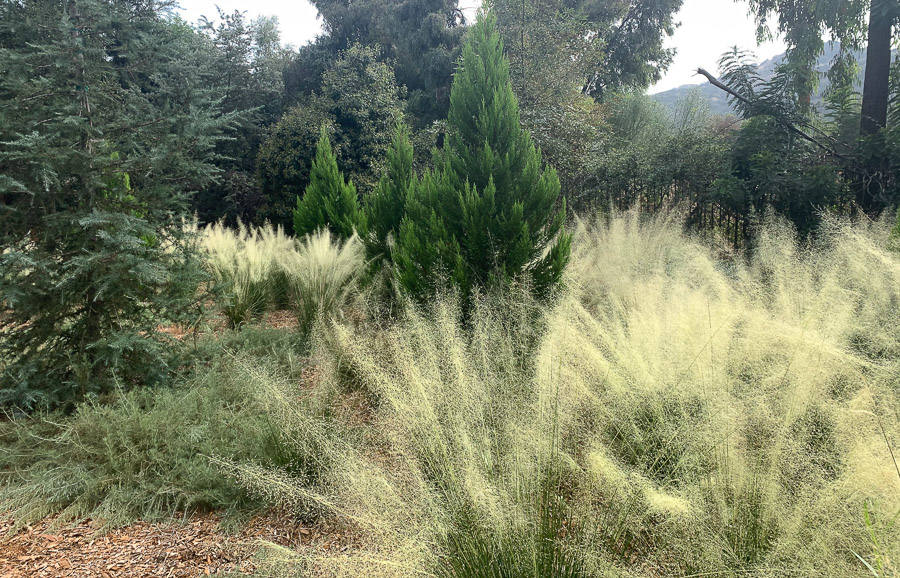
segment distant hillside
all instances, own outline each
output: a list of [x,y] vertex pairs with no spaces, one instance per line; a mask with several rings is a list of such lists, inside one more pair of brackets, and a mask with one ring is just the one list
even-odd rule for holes
[[[668,108],[673,110],[679,101],[685,97],[692,89],[699,88],[701,93],[709,103],[712,115],[722,115],[733,114],[733,110],[726,101],[726,93],[715,87],[705,82],[701,84],[689,84],[656,94],[651,96]],[[814,105],[821,105],[823,96],[829,85],[828,79],[823,76],[830,67],[833,59],[838,53],[840,45],[836,43],[832,46],[826,45],[825,53],[819,57],[816,68],[821,74],[818,91],[813,97],[812,101]],[[762,62],[759,66],[760,75],[765,79],[773,78],[776,66],[784,61],[785,53]],[[858,87],[862,86],[866,62],[865,53],[860,51],[855,55],[860,65],[860,75],[858,79]]]

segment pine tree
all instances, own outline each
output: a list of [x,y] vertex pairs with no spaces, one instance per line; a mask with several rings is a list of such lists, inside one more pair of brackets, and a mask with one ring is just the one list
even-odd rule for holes
[[339,170],[326,128],[323,126],[310,172],[310,182],[302,198],[297,197],[297,206],[293,213],[294,235],[301,236],[313,233],[322,228],[327,228],[333,233],[344,239],[351,237],[355,231],[364,229],[363,214],[359,207],[356,188],[351,181],[345,181],[344,176]]
[[366,199],[366,210],[368,229],[366,240],[367,251],[370,259],[382,258],[391,259],[391,247],[397,240],[405,211],[407,199],[414,193],[418,180],[413,168],[413,148],[409,140],[409,132],[405,125],[399,124],[396,129],[391,148],[387,151],[387,170],[372,193]]
[[378,59],[378,48],[353,45],[326,69],[317,93],[304,97],[300,103],[290,109],[272,129],[269,136],[261,146],[256,162],[263,203],[256,215],[257,222],[267,220],[284,226],[289,232],[292,228],[292,210],[297,196],[302,196],[309,183],[309,171],[322,124],[327,124],[330,139],[341,169],[348,179],[352,179],[360,196],[368,196],[377,184],[395,126],[404,118],[403,87],[397,85],[392,68]]
[[181,21],[144,2],[71,0],[64,4],[45,2],[3,2],[0,6],[0,148],[0,362],[0,404],[26,408],[59,405],[83,396],[101,395],[116,387],[165,380],[169,355],[158,324],[185,319],[195,301],[199,267],[183,227],[189,192],[216,176],[211,162],[216,142],[232,120],[217,113],[218,96],[210,92],[209,43]]
[[482,15],[470,32],[452,88],[448,139],[437,157],[437,169],[426,174],[410,198],[395,254],[401,286],[419,298],[425,299],[444,280],[459,286],[465,296],[474,288],[509,284],[514,278],[531,283],[536,294],[545,297],[560,280],[570,252],[570,236],[563,231],[566,204],[559,199],[560,183],[553,168],[542,169],[541,156],[527,132],[521,129],[517,102],[510,83],[509,64],[504,54],[493,15]]

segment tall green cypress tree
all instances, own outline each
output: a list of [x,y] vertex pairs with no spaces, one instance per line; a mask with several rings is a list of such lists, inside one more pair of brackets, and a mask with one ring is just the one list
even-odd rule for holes
[[294,233],[299,236],[307,235],[326,227],[341,238],[349,238],[357,231],[364,229],[364,218],[359,206],[356,188],[351,181],[345,181],[343,174],[339,170],[335,154],[332,149],[326,128],[323,124],[315,156],[310,173],[310,182],[303,197],[297,199],[297,206],[293,213]]
[[553,168],[542,169],[541,156],[527,132],[521,129],[517,102],[510,83],[509,68],[492,14],[481,15],[469,35],[452,88],[448,137],[437,157],[436,171],[426,175],[410,197],[395,254],[401,286],[417,297],[426,298],[443,279],[460,286],[465,295],[473,288],[507,284],[517,278],[530,282],[537,296],[546,296],[560,280],[570,253],[570,236],[564,232],[565,203],[559,199],[560,183]]
[[195,301],[199,267],[183,229],[189,192],[216,176],[213,160],[215,144],[231,121],[217,112],[218,95],[211,93],[210,46],[207,40],[154,5],[135,1],[69,0],[65,2],[0,2],[0,175],[0,404],[23,407],[54,406],[80,397],[103,394],[118,385],[146,384],[166,378],[168,353],[158,324],[181,319]]
[[413,148],[410,142],[408,129],[401,123],[396,128],[391,147],[387,153],[387,170],[372,193],[366,199],[366,210],[368,229],[366,240],[367,251],[370,259],[382,258],[391,259],[391,245],[396,242],[405,212],[407,200],[414,193],[418,180],[413,168]]

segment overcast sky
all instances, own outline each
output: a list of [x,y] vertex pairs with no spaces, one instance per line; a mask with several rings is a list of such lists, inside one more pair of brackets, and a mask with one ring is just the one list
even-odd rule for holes
[[[755,26],[748,16],[746,2],[735,3],[731,0],[686,0],[677,18],[681,23],[674,36],[667,41],[667,46],[677,48],[677,55],[667,74],[650,92],[658,92],[685,84],[698,83],[703,79],[693,75],[697,67],[703,67],[714,73],[719,56],[734,45],[754,50],[762,61],[784,51],[782,42],[769,43],[756,47]],[[246,11],[250,18],[262,15],[276,15],[280,20],[283,42],[299,46],[311,41],[322,29],[314,7],[307,0],[181,0],[183,18],[194,23],[202,14],[212,18],[217,15],[216,4],[228,12],[236,10]],[[475,7],[480,0],[461,0],[460,4],[466,9],[468,16],[474,16]]]
[[685,84],[705,82],[703,77],[693,76],[698,66],[716,74],[718,58],[733,46],[753,50],[762,61],[784,52],[785,47],[782,41],[770,42],[760,46],[756,45],[756,27],[751,16],[748,16],[746,2],[737,3],[732,0],[685,0],[683,7],[676,19],[681,25],[672,37],[667,40],[666,46],[678,49],[673,63],[662,80],[650,89],[651,93],[663,91]]

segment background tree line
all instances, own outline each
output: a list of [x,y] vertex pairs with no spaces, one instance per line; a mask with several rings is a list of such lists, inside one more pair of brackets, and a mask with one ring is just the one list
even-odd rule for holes
[[[639,203],[647,209],[686,203],[693,224],[744,245],[761,215],[770,207],[791,219],[802,232],[813,231],[823,210],[876,214],[896,204],[891,114],[898,77],[891,61],[892,26],[898,15],[895,3],[858,1],[846,3],[752,1],[747,5],[758,21],[760,39],[777,32],[788,42],[787,56],[770,79],[757,75],[752,53],[737,51],[722,56],[721,78],[734,92],[735,119],[714,118],[699,98],[689,97],[673,113],[660,110],[640,94],[660,77],[673,56],[663,40],[674,31],[680,0],[578,2],[559,0],[494,0],[488,5],[496,16],[511,70],[512,85],[519,102],[522,126],[530,131],[546,162],[558,170],[564,196],[575,211]],[[240,195],[209,186],[197,199],[201,220],[238,216],[249,222],[271,221],[292,228],[291,209],[306,188],[320,126],[325,123],[341,168],[353,179],[361,199],[374,190],[396,124],[402,118],[410,127],[419,171],[429,165],[431,149],[442,141],[449,102],[449,88],[467,24],[455,1],[386,1],[376,6],[317,1],[325,32],[312,43],[290,54],[266,51],[281,67],[281,98],[262,97],[260,101],[280,103],[284,116],[270,116],[254,125],[261,136],[247,148],[244,135],[224,146],[244,146],[245,155],[223,154],[244,163],[240,182],[253,183]],[[828,85],[823,107],[810,106],[810,97],[820,80],[814,65],[830,40],[839,47],[827,75]],[[239,23],[238,14],[215,31],[218,44],[228,44],[226,29]],[[866,48],[865,86],[855,83],[860,74],[855,55]],[[213,211],[200,211],[200,198],[212,199]],[[272,70],[258,65],[240,61],[249,70]]]

